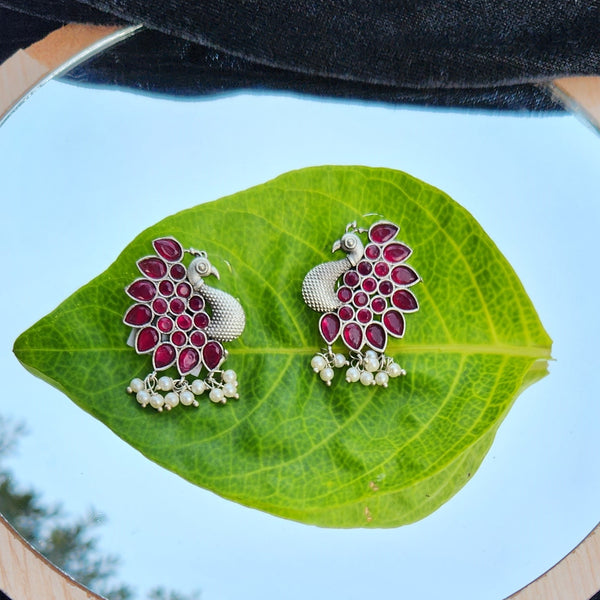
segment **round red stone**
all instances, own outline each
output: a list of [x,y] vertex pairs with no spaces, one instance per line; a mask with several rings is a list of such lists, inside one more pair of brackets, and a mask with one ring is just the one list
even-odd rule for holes
[[177,263],[171,266],[170,273],[171,277],[175,280],[179,280],[183,279],[186,275],[186,268],[181,263]]
[[344,279],[344,283],[348,286],[352,288],[359,284],[360,278],[357,272],[353,270],[352,270],[345,272]]
[[360,261],[357,266],[357,270],[361,275],[366,276],[370,274],[372,270],[372,265],[370,262],[366,261]]
[[148,302],[154,298],[156,294],[156,287],[153,282],[145,279],[139,279],[135,281],[126,289],[126,293],[131,297],[137,300]]
[[340,321],[337,315],[333,313],[326,313],[320,317],[319,327],[321,334],[324,340],[330,344],[334,342],[338,337],[340,329]]
[[141,272],[152,279],[160,279],[166,275],[167,271],[167,267],[164,261],[157,257],[147,257],[138,261],[138,266]]
[[199,347],[203,346],[206,342],[206,337],[202,332],[198,331],[195,331],[191,334],[190,339],[191,343],[195,346]]
[[187,338],[186,334],[181,331],[177,330],[172,333],[171,337],[171,341],[177,346],[183,346],[187,342]]
[[372,298],[371,305],[371,307],[374,312],[379,314],[383,312],[387,307],[387,301],[383,298],[379,296]]
[[361,291],[357,291],[354,295],[353,302],[355,306],[359,307],[363,307],[367,305],[368,303],[368,295]]
[[153,302],[152,307],[153,309],[156,314],[162,314],[166,313],[168,309],[168,305],[167,301],[163,298],[158,298]]
[[361,323],[365,324],[371,321],[372,317],[372,311],[366,308],[362,308],[364,309],[360,309],[357,313],[357,320]]
[[160,345],[155,351],[153,357],[153,362],[154,366],[157,370],[161,370],[166,368],[170,366],[175,360],[176,356],[176,349],[170,344],[166,343]]
[[208,315],[206,313],[200,312],[194,316],[194,322],[195,326],[201,329],[205,329],[209,324],[210,323],[210,319]]
[[341,320],[347,321],[353,318],[354,314],[354,310],[349,306],[344,306],[339,308],[338,313],[339,316]]
[[209,370],[213,370],[217,368],[222,361],[224,357],[224,350],[220,343],[215,341],[209,341],[204,347],[202,351],[202,355],[203,361]]
[[153,314],[151,310],[147,305],[137,304],[130,308],[125,315],[124,322],[129,325],[136,327],[142,326],[148,324],[153,319]]
[[385,260],[391,263],[396,263],[401,262],[407,259],[413,251],[409,247],[403,244],[396,242],[388,244],[383,251],[383,256]]
[[376,280],[371,277],[367,277],[362,283],[362,288],[365,292],[370,293],[374,292],[377,288],[377,284]]
[[179,242],[172,238],[161,238],[153,241],[153,246],[158,254],[168,261],[173,262],[180,260],[183,256],[183,248]]
[[383,221],[373,225],[369,231],[369,237],[374,243],[382,244],[390,240],[395,237],[399,230],[398,226],[390,222]]
[[350,322],[345,325],[343,331],[343,340],[347,347],[354,350],[359,350],[363,345],[363,333],[362,329],[358,324]]
[[183,330],[187,330],[191,328],[192,326],[192,319],[189,315],[185,314],[181,314],[183,315],[178,316],[176,321],[179,328]]
[[188,373],[198,366],[200,362],[200,354],[195,348],[187,347],[179,352],[178,362],[177,360],[179,373],[183,375]]
[[173,298],[170,302],[169,306],[172,313],[177,314],[182,314],[185,309],[185,305],[184,301],[179,298]]
[[188,298],[191,294],[192,290],[191,286],[187,283],[185,282],[181,282],[177,287],[177,292],[178,296],[185,298]]
[[337,292],[337,296],[340,301],[344,303],[347,303],[352,297],[352,292],[350,288],[343,286],[345,287],[340,287]]
[[417,282],[419,278],[415,271],[409,267],[405,265],[401,265],[396,267],[392,270],[391,277],[394,282],[400,285],[411,285]]
[[192,311],[197,312],[203,309],[204,307],[204,301],[202,297],[198,296],[192,296],[188,302],[188,306]]
[[402,289],[395,292],[392,297],[392,302],[395,306],[401,310],[406,312],[410,312],[418,310],[418,303],[416,299],[410,291],[406,289]]
[[379,283],[379,291],[382,295],[387,296],[391,294],[394,288],[393,284],[389,281],[385,280]]
[[167,296],[167,297],[172,295],[174,291],[174,286],[172,282],[168,280],[164,280],[160,282],[159,287],[159,291],[163,296]]
[[387,335],[384,329],[380,323],[375,322],[370,324],[366,328],[366,336],[367,342],[373,349],[381,351],[385,349],[387,342]]
[[159,339],[159,332],[153,327],[147,327],[138,331],[136,339],[136,349],[138,353],[145,353],[149,352],[155,348],[158,343]]
[[393,336],[399,338],[403,336],[404,332],[405,325],[404,318],[401,312],[394,309],[389,309],[383,316],[383,322],[388,332]]
[[365,249],[365,255],[368,259],[372,260],[376,260],[380,255],[380,248],[373,244],[369,244]]
[[158,318],[157,325],[158,329],[163,333],[168,333],[172,331],[174,325],[172,319],[166,316]]
[[375,274],[379,277],[385,277],[389,272],[389,267],[387,263],[383,262],[377,262],[374,268]]

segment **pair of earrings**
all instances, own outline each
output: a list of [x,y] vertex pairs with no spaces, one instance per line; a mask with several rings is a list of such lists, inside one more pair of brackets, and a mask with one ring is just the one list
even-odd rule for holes
[[[226,403],[229,398],[239,398],[236,371],[222,368],[228,354],[223,344],[239,337],[245,328],[245,313],[239,301],[229,294],[207,284],[205,278],[220,275],[203,250],[185,249],[174,237],[163,237],[152,242],[155,253],[136,261],[142,277],[135,279],[124,291],[135,303],[126,310],[123,322],[132,328],[128,343],[137,353],[151,355],[153,370],[144,379],[134,378],[127,389],[143,407],[149,406],[159,411],[172,409],[179,404],[198,406],[198,397],[206,392],[213,403]],[[345,234],[333,244],[332,253],[341,250],[347,255],[340,260],[322,263],[309,271],[302,284],[302,298],[311,309],[323,313],[319,320],[319,331],[327,347],[312,358],[311,367],[327,385],[331,385],[336,368],[346,368],[345,381],[387,387],[390,378],[405,375],[405,371],[385,353],[388,337],[402,338],[405,330],[404,314],[418,310],[417,300],[408,288],[420,280],[416,272],[405,263],[413,251],[406,245],[396,240],[400,227],[390,221],[379,221],[368,229],[358,228],[355,222],[348,225]],[[339,338],[347,348],[350,356],[334,351],[332,346]],[[180,376],[175,378],[157,373],[173,367]],[[183,262],[186,255],[192,256],[188,266]],[[361,234],[367,234],[365,243]]]

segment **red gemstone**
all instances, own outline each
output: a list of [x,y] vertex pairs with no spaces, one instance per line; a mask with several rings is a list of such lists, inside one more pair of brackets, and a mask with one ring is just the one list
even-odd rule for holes
[[389,281],[385,280],[379,283],[379,291],[382,295],[387,296],[391,294],[394,288],[393,284]]
[[194,317],[194,322],[195,326],[201,329],[205,329],[209,324],[210,320],[209,316],[205,313],[202,312],[197,314]]
[[418,303],[416,299],[410,291],[406,289],[400,289],[395,292],[392,297],[392,303],[398,308],[406,312],[410,312],[418,310]]
[[375,272],[375,274],[379,277],[385,277],[389,272],[389,267],[387,263],[383,262],[377,262],[374,268]]
[[131,284],[126,290],[126,293],[131,297],[137,300],[148,302],[154,298],[156,294],[156,288],[153,282],[145,279],[138,279]]
[[372,265],[370,262],[364,261],[360,261],[357,266],[357,270],[361,275],[365,276],[370,274],[372,270]]
[[373,349],[382,351],[385,349],[387,342],[387,335],[384,329],[381,324],[376,322],[368,325],[366,329],[366,334],[367,342]]
[[168,261],[173,262],[180,260],[183,256],[183,248],[179,242],[172,238],[161,238],[153,241],[153,245],[157,253]]
[[320,317],[319,327],[321,334],[324,340],[330,344],[334,342],[338,337],[340,329],[340,321],[337,315],[333,313],[326,313]]
[[175,263],[177,264],[172,265],[170,270],[170,274],[173,279],[175,280],[179,280],[183,279],[186,275],[186,271],[185,266],[179,263]]
[[188,306],[192,311],[197,312],[203,309],[204,307],[204,299],[199,296],[194,296],[188,301]]
[[183,330],[187,330],[191,328],[192,326],[192,319],[189,315],[185,314],[181,314],[183,315],[178,316],[176,321],[179,328]]
[[372,310],[376,313],[382,313],[387,307],[387,301],[383,298],[378,296],[373,298],[371,302],[371,306]]
[[182,282],[184,283],[180,283],[177,287],[177,293],[180,297],[187,298],[191,295],[192,288],[191,287],[188,283]]
[[145,257],[147,258],[140,259],[137,264],[141,272],[152,279],[160,279],[166,275],[167,271],[166,264],[160,258],[154,257]]
[[203,346],[206,342],[206,337],[202,332],[198,331],[195,331],[191,334],[190,339],[191,343],[195,346],[199,347]]
[[419,278],[415,271],[409,267],[405,265],[401,265],[394,268],[391,274],[392,280],[396,283],[400,285],[411,285],[417,282]]
[[352,291],[347,287],[340,287],[337,292],[337,296],[340,301],[344,303],[347,303],[352,297]]
[[363,307],[367,305],[368,303],[368,295],[361,291],[359,291],[354,294],[353,303],[354,301],[355,306],[359,307]]
[[159,332],[155,328],[151,327],[147,327],[139,331],[136,338],[136,349],[138,353],[146,353],[151,351],[158,344],[159,338]]
[[157,370],[161,370],[166,368],[170,366],[175,360],[176,356],[176,349],[170,344],[166,343],[159,346],[155,351],[153,356],[153,360],[154,366]]
[[372,312],[368,309],[367,308],[363,308],[358,311],[357,316],[357,320],[361,323],[365,324],[371,321],[372,317]]
[[403,244],[396,242],[386,245],[383,251],[383,256],[385,260],[391,263],[396,263],[401,262],[407,259],[413,251],[409,247]]
[[379,257],[380,253],[380,248],[375,245],[371,244],[369,244],[365,249],[365,255],[367,258],[371,260],[375,260]]
[[399,230],[399,227],[393,223],[385,221],[377,222],[369,229],[369,237],[374,243],[382,244],[390,240],[395,237]]
[[198,351],[195,348],[187,347],[179,353],[178,361],[178,368],[179,372],[183,375],[188,373],[198,366],[200,362],[200,356]]
[[367,277],[362,283],[362,288],[365,292],[370,293],[374,292],[377,288],[377,284],[376,280],[371,277]]
[[404,318],[401,312],[394,309],[389,309],[383,316],[383,322],[386,328],[391,335],[399,338],[403,336],[405,327]]
[[129,325],[137,327],[148,324],[152,320],[153,314],[151,310],[147,305],[138,304],[131,307],[127,312],[124,318],[124,322]]
[[174,333],[171,336],[171,341],[177,346],[182,346],[186,344],[187,338],[186,334],[181,331],[177,331],[172,332]]
[[169,317],[163,316],[165,317],[160,317],[157,322],[157,326],[159,330],[163,333],[169,333],[173,328],[173,322],[171,318]]
[[162,298],[158,298],[153,302],[152,307],[153,309],[156,314],[163,314],[167,312],[168,308],[168,304],[166,300]]
[[170,302],[169,306],[172,313],[177,314],[182,314],[185,309],[185,305],[184,301],[179,298],[173,298]]
[[338,313],[341,320],[347,321],[353,318],[354,314],[354,310],[349,306],[344,306],[339,308]]
[[358,324],[350,322],[345,325],[343,331],[343,339],[345,344],[351,349],[355,350],[359,350],[363,345],[363,332],[361,328]]
[[160,282],[159,287],[159,292],[164,296],[170,296],[173,294],[174,290],[174,286],[172,282],[168,280],[164,280]]
[[209,370],[213,370],[217,368],[222,361],[224,357],[224,352],[223,348],[219,342],[213,341],[209,341],[204,347],[202,351],[203,362]]
[[357,272],[353,270],[352,270],[345,272],[344,279],[344,283],[351,288],[359,284],[360,278]]

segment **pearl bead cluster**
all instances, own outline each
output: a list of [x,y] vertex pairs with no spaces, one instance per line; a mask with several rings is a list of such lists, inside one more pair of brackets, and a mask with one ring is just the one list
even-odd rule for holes
[[[179,404],[198,407],[197,397],[208,391],[209,399],[214,403],[225,404],[229,398],[239,398],[237,376],[234,370],[227,370],[223,371],[212,371],[205,380],[195,379],[190,383],[184,378],[176,379],[166,376],[157,377],[154,371],[143,380],[139,378],[133,378],[127,389],[128,393],[135,394],[137,402],[143,407],[150,406],[160,412],[164,409],[170,410]],[[220,380],[216,379],[215,375],[220,375]],[[158,392],[166,392],[164,395]]]
[[311,367],[329,387],[334,376],[334,368],[350,367],[346,370],[346,381],[350,383],[359,382],[365,386],[376,385],[387,387],[390,378],[406,375],[406,371],[402,368],[389,357],[371,350],[366,351],[364,355],[359,352],[351,352],[351,362],[342,354],[334,354],[329,346],[327,350],[315,355],[311,361]]

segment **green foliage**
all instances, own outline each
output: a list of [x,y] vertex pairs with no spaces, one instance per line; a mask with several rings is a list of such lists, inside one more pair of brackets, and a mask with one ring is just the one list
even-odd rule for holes
[[[473,218],[445,194],[401,172],[362,167],[321,167],[289,173],[261,186],[173,215],[140,234],[109,268],[18,338],[14,353],[29,370],[52,384],[149,458],[194,483],[240,503],[298,521],[333,527],[393,527],[425,517],[458,491],[479,466],[491,444],[497,428],[522,388],[544,376],[552,344],[513,269]],[[122,291],[138,274],[134,262],[151,251],[152,239],[172,234],[185,245],[207,250],[213,264],[230,263],[232,272],[222,270],[221,287],[241,299],[247,314],[247,327],[242,337],[229,345],[228,367],[237,370],[241,399],[221,407],[204,400],[198,409],[179,407],[165,415],[141,408],[125,390],[131,378],[150,372],[149,358],[137,355],[125,344],[129,330],[120,320],[130,303]],[[348,385],[340,374],[328,389],[309,368],[310,357],[323,345],[317,329],[318,315],[304,305],[300,292],[302,279],[311,266],[332,259],[329,249],[351,220],[365,227],[378,218],[363,215],[378,214],[401,225],[400,238],[415,250],[410,262],[424,280],[415,289],[421,311],[408,316],[405,339],[390,341],[387,350],[409,373],[406,377],[392,381],[388,389]]]

